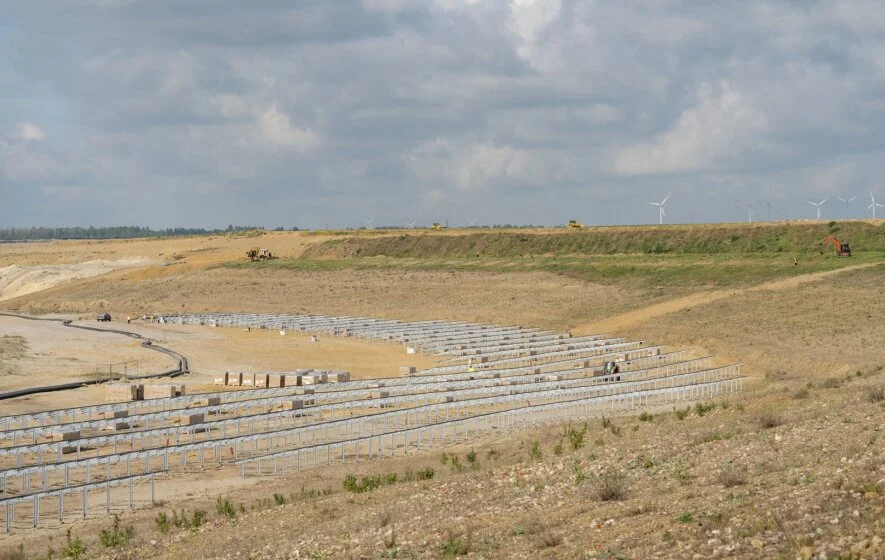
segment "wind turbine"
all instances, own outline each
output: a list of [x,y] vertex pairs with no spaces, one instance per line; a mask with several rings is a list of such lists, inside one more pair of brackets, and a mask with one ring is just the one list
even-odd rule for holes
[[415,226],[417,222],[415,221],[411,221],[413,222],[405,223],[404,226],[408,229],[413,229]]
[[872,191],[870,190],[871,203],[867,209],[872,209],[872,217],[875,221],[876,217],[876,207],[881,207],[885,208],[885,205],[876,202]]
[[809,204],[816,207],[817,215],[817,220],[821,220],[821,207],[828,199],[828,197],[824,199],[821,202],[817,203],[810,201],[808,201]]
[[366,229],[370,229],[368,230],[374,229],[374,225],[373,224],[375,218],[373,215],[373,217],[367,220],[363,220],[366,225]]
[[467,221],[469,223],[469,227],[471,227],[472,228],[475,224],[477,222],[478,218],[471,218],[473,219],[468,218]]
[[845,204],[845,209],[843,213],[843,219],[847,219],[847,211],[849,203],[856,199],[856,196],[853,196],[847,199],[841,196],[836,197]]
[[748,223],[752,223],[753,219],[753,208],[752,201],[749,201],[747,207],[748,205]]
[[664,205],[669,198],[672,193],[668,193],[668,194],[660,203],[647,201],[648,204],[659,207],[659,222],[662,226],[664,217],[666,216],[664,208]]

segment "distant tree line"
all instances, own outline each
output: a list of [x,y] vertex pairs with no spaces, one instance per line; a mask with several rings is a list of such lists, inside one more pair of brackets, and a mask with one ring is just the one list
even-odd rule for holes
[[217,234],[251,230],[264,229],[259,226],[240,226],[230,225],[224,229],[187,228],[182,227],[154,229],[140,226],[85,227],[62,227],[0,228],[0,240],[6,241],[46,240],[59,239],[118,239],[151,238],[190,235]]

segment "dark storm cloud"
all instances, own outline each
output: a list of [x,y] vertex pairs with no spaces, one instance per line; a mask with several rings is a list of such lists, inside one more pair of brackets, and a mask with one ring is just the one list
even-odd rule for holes
[[[0,0],[0,86],[0,225],[140,223],[159,226],[245,223],[309,227],[355,225],[373,216],[375,225],[479,218],[481,223],[562,223],[571,217],[597,223],[652,222],[657,214],[644,203],[674,191],[667,214],[675,221],[745,220],[748,202],[770,199],[781,216],[812,217],[805,199],[880,190],[885,134],[885,11],[874,1],[696,3],[692,2],[601,2],[570,0],[426,0],[270,1]],[[861,217],[864,204],[848,210]]]

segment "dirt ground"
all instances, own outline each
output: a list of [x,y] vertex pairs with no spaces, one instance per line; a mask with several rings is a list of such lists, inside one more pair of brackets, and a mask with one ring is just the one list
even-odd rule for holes
[[[282,337],[278,331],[243,331],[232,328],[147,324],[137,320],[130,324],[113,323],[108,327],[139,333],[188,356],[191,374],[181,379],[192,393],[218,390],[213,385],[214,378],[225,371],[291,371],[302,368],[350,371],[353,379],[398,377],[400,366],[412,365],[421,369],[434,366],[435,361],[426,356],[407,355],[403,346],[355,339],[320,336],[318,343],[312,343],[306,333],[289,333]],[[30,321],[0,315],[0,390],[52,384],[91,378],[93,371],[104,372],[108,369],[102,360],[114,360],[113,373],[123,373],[123,360],[130,360],[127,371],[134,375],[169,370],[174,363],[167,356],[142,348],[138,342],[114,333],[104,334],[71,329],[54,322]],[[82,406],[104,402],[104,390],[100,387],[83,388],[74,392],[32,396],[3,402],[3,414],[15,414],[67,406]],[[169,382],[163,379],[146,383]]]
[[11,352],[0,350],[0,391],[90,379],[107,373],[136,375],[167,370],[171,368],[171,360],[166,356],[143,348],[137,341],[115,334],[92,333],[66,327],[57,322],[26,320],[0,315],[0,348],[11,346],[2,344],[5,336],[16,342]]
[[725,361],[741,361],[749,366],[750,370],[768,378],[810,380],[843,375],[885,364],[885,287],[885,265],[847,271],[809,284],[782,288],[751,290],[654,318],[629,330],[634,335],[665,343],[699,347]]
[[37,292],[78,279],[99,276],[118,269],[146,266],[154,262],[149,259],[137,257],[114,261],[100,260],[77,264],[69,264],[26,266],[15,265],[0,266],[0,301],[10,299]]
[[544,272],[514,273],[417,271],[395,272],[376,270],[311,271],[210,269],[145,278],[146,273],[121,272],[6,302],[14,308],[31,313],[94,311],[141,314],[166,312],[233,311],[315,313],[338,315],[364,315],[404,320],[448,319],[565,329],[587,318],[599,318],[671,295],[663,292],[658,294],[636,293],[614,286],[591,284]]
[[121,329],[130,330],[151,338],[187,356],[191,373],[187,378],[187,383],[201,389],[208,389],[216,376],[226,371],[292,371],[303,368],[350,371],[353,379],[378,378],[399,376],[399,366],[412,365],[421,368],[432,367],[436,362],[428,356],[408,355],[402,345],[320,335],[317,343],[311,343],[309,334],[290,332],[281,336],[277,330],[245,330],[234,328],[145,323],[137,319],[132,324],[118,325]]
[[[559,437],[562,427],[512,436],[501,434],[476,440],[472,462],[467,447],[455,448],[461,469],[439,453],[306,471],[284,477],[241,480],[233,469],[178,479],[162,497],[168,503],[123,514],[123,523],[134,527],[131,542],[117,549],[104,549],[96,536],[111,523],[106,517],[67,525],[84,540],[89,558],[437,558],[441,557],[618,559],[663,558],[885,558],[885,457],[882,444],[885,379],[885,265],[784,280],[742,290],[634,291],[616,284],[601,285],[542,272],[236,270],[212,267],[254,245],[268,245],[276,237],[229,239],[223,236],[210,239],[36,245],[33,251],[0,246],[0,265],[76,264],[70,249],[76,246],[84,259],[150,258],[173,264],[115,271],[103,276],[76,280],[3,303],[0,307],[82,315],[105,309],[117,315],[179,311],[233,311],[361,314],[406,319],[461,319],[622,334],[716,356],[720,362],[744,362],[744,372],[755,377],[742,396],[685,411],[661,411],[648,418],[617,418],[610,424],[593,421],[578,449]],[[358,375],[385,375],[414,360],[398,346],[325,338],[315,346],[299,334],[134,324],[130,326],[189,356],[198,382],[224,370],[317,367],[348,369]],[[59,557],[65,535],[62,529],[21,531],[0,541],[0,553],[22,544],[30,557],[46,558],[49,545]],[[39,336],[0,330],[0,359],[18,361],[41,352]],[[103,398],[97,387],[21,400],[15,405],[32,411]],[[400,481],[369,493],[343,492],[342,479],[351,471],[359,476],[396,472]],[[161,532],[156,516],[173,510],[207,510],[207,524]],[[300,255],[312,236],[280,235],[281,250]],[[233,520],[215,509],[218,496],[228,497],[237,509]],[[435,470],[432,480],[409,479],[408,473],[429,467]],[[613,484],[618,491],[611,500],[600,497]]]

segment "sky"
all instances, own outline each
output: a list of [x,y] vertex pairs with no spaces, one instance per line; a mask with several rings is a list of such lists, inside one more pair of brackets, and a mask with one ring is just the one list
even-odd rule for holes
[[0,0],[0,227],[110,225],[217,227],[239,224],[309,228],[448,223],[561,225],[573,218],[590,225],[657,223],[659,210],[646,202],[665,199],[667,222],[747,221],[752,207],[753,219],[815,219],[814,202],[831,197],[821,208],[824,219],[869,216],[870,189],[885,203],[885,10],[881,1],[809,0],[683,1],[509,0]]

